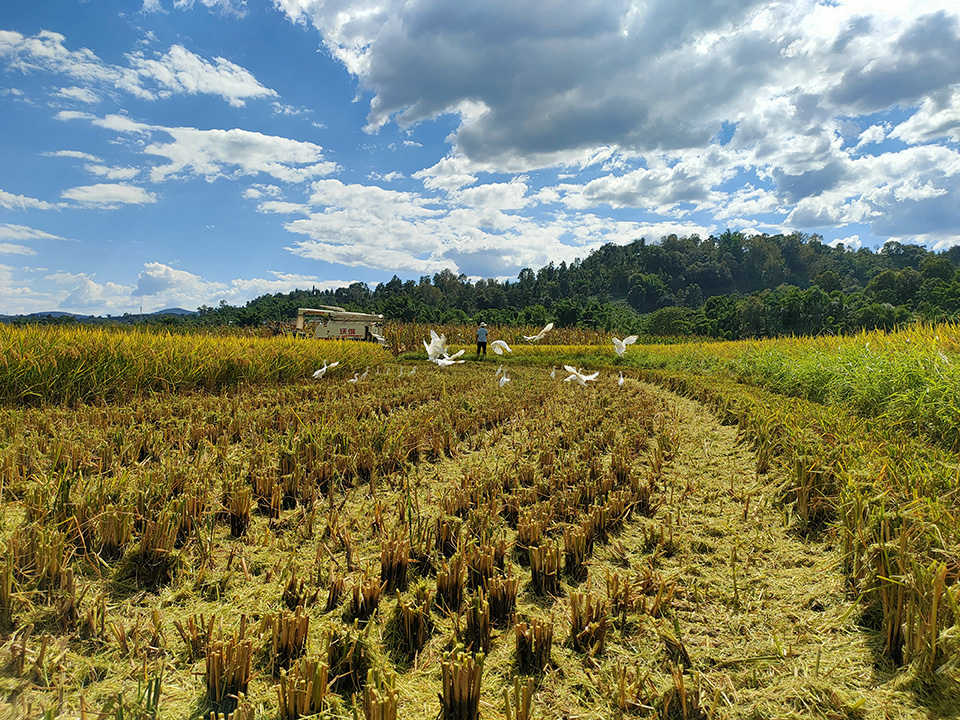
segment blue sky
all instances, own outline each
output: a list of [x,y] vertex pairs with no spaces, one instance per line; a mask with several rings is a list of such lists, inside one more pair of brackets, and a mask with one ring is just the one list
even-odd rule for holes
[[57,310],[96,315],[243,302],[266,293],[431,275],[445,268],[472,277],[515,278],[521,269],[582,257],[604,243],[724,231],[819,233],[827,241],[875,248],[892,239],[941,249],[960,242],[960,13],[954,0],[711,1],[517,0],[136,0],[0,2],[0,314]]

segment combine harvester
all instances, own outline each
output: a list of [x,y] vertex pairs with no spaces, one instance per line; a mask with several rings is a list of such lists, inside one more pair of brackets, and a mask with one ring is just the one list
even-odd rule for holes
[[384,346],[388,345],[383,336],[384,315],[348,311],[343,308],[334,306],[322,306],[318,308],[299,308],[296,324],[289,332],[296,337],[304,338],[353,340],[375,342]]

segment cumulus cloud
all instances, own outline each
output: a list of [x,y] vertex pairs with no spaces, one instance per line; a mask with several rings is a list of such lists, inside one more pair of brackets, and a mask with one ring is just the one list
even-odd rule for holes
[[75,187],[65,190],[60,194],[64,198],[85,205],[112,207],[131,204],[136,205],[156,203],[156,195],[140,187],[120,183],[114,184],[102,183],[92,185]]
[[87,102],[96,102],[96,96],[91,87],[123,91],[142,99],[155,100],[178,94],[203,94],[219,96],[235,107],[243,106],[247,100],[277,97],[276,91],[262,86],[248,70],[224,58],[204,59],[181,45],[173,45],[166,53],[147,56],[141,52],[132,52],[126,56],[126,67],[105,62],[89,49],[68,50],[65,35],[45,30],[29,37],[13,31],[0,31],[0,59],[4,59],[9,67],[25,73],[44,72],[70,78],[79,85],[67,89],[71,98]]
[[[870,221],[877,231],[888,222],[901,226],[893,200],[926,208],[945,234],[955,230],[946,204],[957,194],[956,176],[925,166],[901,168],[905,175],[868,178],[877,164],[859,164],[858,154],[888,155],[890,138],[909,144],[960,141],[960,10],[949,0],[915,0],[909,4],[855,0],[833,3],[808,0],[792,3],[740,0],[700,4],[693,13],[686,5],[660,0],[638,4],[626,0],[521,4],[500,0],[481,4],[444,2],[275,0],[292,21],[314,26],[331,54],[372,94],[366,128],[373,133],[391,122],[404,129],[446,114],[456,118],[447,157],[413,175],[427,189],[459,197],[485,173],[519,174],[549,167],[569,170],[573,181],[529,191],[524,201],[562,204],[576,212],[602,207],[646,211],[678,219],[699,212],[718,221],[760,213],[784,217],[802,228]],[[869,114],[887,111],[908,115],[896,127]]]
[[143,154],[167,158],[167,164],[154,166],[149,172],[151,181],[159,182],[175,176],[196,175],[211,180],[224,176],[233,177],[264,174],[285,182],[298,183],[335,172],[339,167],[336,163],[325,159],[323,147],[312,143],[239,129],[216,129],[206,130],[190,127],[170,127],[137,122],[123,115],[110,115],[99,117],[88,114],[67,111],[58,113],[58,118],[65,121],[76,120],[87,121],[99,127],[120,133],[149,138],[159,134],[166,136],[169,140],[155,140],[142,148]]
[[934,94],[924,100],[915,114],[895,128],[889,135],[911,144],[930,142],[942,139],[946,139],[956,143],[960,141],[960,85]]
[[663,234],[708,234],[710,230],[695,222],[640,223],[614,220],[590,213],[556,213],[547,217],[527,215],[534,200],[526,198],[526,184],[520,179],[507,183],[488,183],[439,199],[370,186],[344,184],[337,180],[324,180],[314,183],[309,216],[285,223],[287,231],[306,237],[287,248],[296,255],[328,263],[373,268],[387,273],[431,274],[445,268],[474,277],[510,277],[525,267],[538,267],[550,262],[571,261],[608,242],[623,243],[644,236],[657,241]]
[[168,295],[173,291],[181,294],[208,295],[212,292],[228,289],[225,284],[209,282],[197,275],[156,262],[151,262],[144,265],[144,269],[139,273],[136,287],[130,294],[135,297],[161,295]]
[[266,174],[286,182],[301,182],[311,178],[330,174],[337,170],[337,164],[324,159],[323,148],[312,143],[238,129],[224,130],[201,130],[194,128],[155,128],[164,132],[172,138],[172,142],[150,144],[144,149],[145,153],[168,158],[168,164],[156,167],[151,172],[151,178],[156,181],[184,172],[200,175],[212,179],[230,172],[243,175]]

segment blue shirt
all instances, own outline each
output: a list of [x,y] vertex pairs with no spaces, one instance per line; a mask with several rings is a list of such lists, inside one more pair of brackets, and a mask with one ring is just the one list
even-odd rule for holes
[[487,328],[483,327],[479,327],[477,331],[477,342],[487,342]]

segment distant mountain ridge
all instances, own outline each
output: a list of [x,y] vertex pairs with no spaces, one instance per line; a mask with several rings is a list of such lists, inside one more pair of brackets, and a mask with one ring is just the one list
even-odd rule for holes
[[[141,313],[127,313],[121,316],[112,316],[108,317],[93,315],[86,315],[60,311],[43,311],[22,315],[24,314],[14,315],[0,314],[0,321],[6,322],[16,320],[37,320],[50,317],[56,319],[73,318],[80,322],[94,320],[112,320],[135,319],[141,317]],[[177,316],[186,316],[198,314],[197,312],[177,307],[178,308],[169,308],[149,313],[143,313],[142,316],[154,318],[166,315]]]

